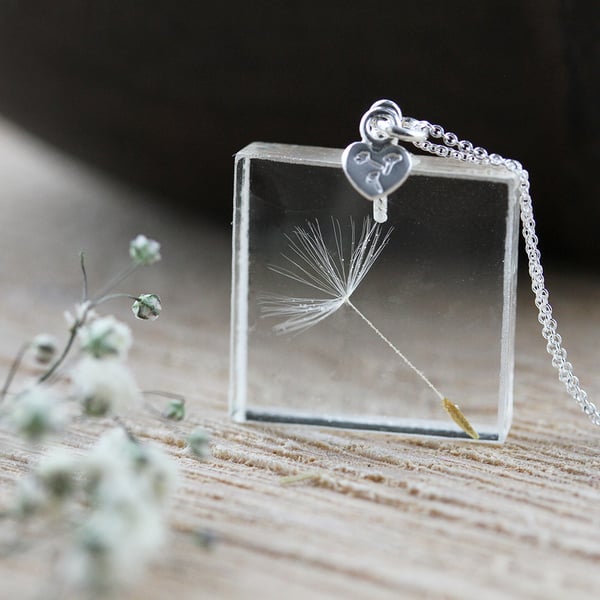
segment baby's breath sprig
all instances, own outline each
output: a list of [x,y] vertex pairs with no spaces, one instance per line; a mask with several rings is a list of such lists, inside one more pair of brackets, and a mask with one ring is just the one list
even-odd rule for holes
[[79,592],[96,596],[113,594],[118,588],[134,582],[148,562],[158,557],[167,533],[165,513],[179,478],[176,464],[159,449],[133,440],[123,429],[117,428],[103,434],[95,445],[84,453],[76,456],[63,450],[55,451],[44,456],[30,474],[20,481],[17,493],[8,513],[23,524],[35,520],[39,526],[46,522],[75,521],[73,526],[60,529],[58,542],[64,547],[60,570],[64,580]]
[[[47,371],[40,376],[39,383],[46,381],[53,375],[65,360],[71,349],[79,331],[95,314],[94,309],[108,301],[119,298],[128,298],[134,300],[134,305],[140,301],[140,297],[121,293],[111,293],[114,288],[121,283],[141,266],[154,264],[161,259],[159,243],[141,234],[129,243],[129,251],[131,262],[126,268],[108,282],[93,298],[89,298],[89,285],[84,253],[80,253],[80,264],[83,281],[82,302],[77,306],[73,315],[65,313],[70,326],[70,334],[63,352]],[[158,309],[155,318],[160,314],[160,300],[158,300]],[[144,296],[159,297],[153,294],[145,294]]]
[[[73,419],[71,400],[76,400],[81,412],[77,419],[110,419],[117,427],[100,437],[99,443],[82,456],[65,452],[45,454],[35,469],[21,481],[12,507],[0,515],[30,526],[31,522],[61,524],[65,580],[87,595],[112,594],[116,589],[133,581],[151,559],[157,556],[167,530],[165,511],[177,480],[177,467],[160,450],[141,442],[121,416],[126,410],[142,405],[143,395],[125,361],[133,341],[130,327],[111,316],[99,316],[95,310],[104,303],[121,298],[133,300],[132,311],[137,319],[153,321],[161,314],[162,306],[159,296],[153,293],[133,295],[113,291],[115,287],[141,266],[155,264],[160,258],[160,243],[139,234],[129,245],[130,264],[96,294],[91,297],[84,254],[79,255],[83,282],[81,302],[65,315],[69,334],[65,345],[60,353],[53,337],[42,334],[22,346],[14,359],[0,392],[1,420],[6,420],[19,435],[32,444],[61,433]],[[19,369],[28,352],[44,370],[30,385],[15,393],[9,391]],[[163,396],[169,401],[166,409],[154,412],[174,425],[185,418],[185,399],[176,393],[151,391],[146,393]],[[198,428],[189,437],[180,431],[194,457],[208,457],[208,434]],[[80,347],[77,359],[67,371],[64,363],[76,344]],[[12,550],[25,549],[19,534],[19,542],[8,546]]]

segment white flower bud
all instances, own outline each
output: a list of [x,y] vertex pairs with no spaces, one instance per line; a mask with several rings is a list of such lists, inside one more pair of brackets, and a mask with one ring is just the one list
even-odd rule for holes
[[56,340],[53,336],[46,334],[37,335],[32,342],[32,347],[34,351],[35,360],[41,364],[48,364],[55,356],[57,352],[57,344]]
[[162,307],[159,296],[152,294],[141,294],[132,306],[132,310],[136,318],[143,320],[155,320],[159,317]]
[[130,242],[130,249],[129,247],[130,256],[135,263],[142,265],[149,265],[161,260],[160,249],[160,245],[157,241],[149,239],[144,235],[140,234],[135,239]]
[[118,321],[112,315],[94,320],[81,328],[78,333],[82,349],[96,358],[101,358],[109,356],[121,358],[125,358],[129,349],[132,344],[132,339],[131,332],[128,326]]

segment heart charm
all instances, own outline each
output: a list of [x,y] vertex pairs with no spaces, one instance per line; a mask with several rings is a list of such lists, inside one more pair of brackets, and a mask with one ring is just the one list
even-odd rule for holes
[[392,144],[387,144],[378,150],[366,142],[356,142],[349,145],[344,151],[342,157],[342,167],[347,177],[356,190],[368,199],[373,200],[389,195],[402,185],[408,176],[411,166],[411,159],[409,153],[402,147]]

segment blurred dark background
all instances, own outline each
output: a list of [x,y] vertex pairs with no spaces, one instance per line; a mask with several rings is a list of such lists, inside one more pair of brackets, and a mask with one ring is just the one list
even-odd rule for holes
[[600,31],[600,3],[596,1],[554,0],[421,1],[376,3],[333,1],[292,3],[259,1],[208,3],[184,0],[166,1],[2,0],[0,7],[0,113],[45,140],[124,181],[157,194],[175,210],[230,223],[232,190],[232,154],[254,140],[342,147],[358,138],[358,119],[373,101],[384,96],[398,101],[405,114],[434,121],[481,146],[523,162],[530,172],[543,252],[551,259],[595,267],[600,251],[596,230],[600,215],[598,170]]

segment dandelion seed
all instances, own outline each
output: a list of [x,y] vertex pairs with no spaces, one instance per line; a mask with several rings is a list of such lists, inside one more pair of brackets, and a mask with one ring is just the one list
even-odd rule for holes
[[[357,240],[355,225],[351,220],[349,249],[345,249],[340,222],[332,218],[333,242],[333,252],[328,247],[318,221],[308,222],[306,228],[296,227],[291,236],[286,236],[289,243],[289,253],[282,256],[287,262],[286,266],[270,266],[272,271],[315,290],[326,297],[322,298],[275,295],[263,296],[260,300],[263,317],[285,318],[273,327],[276,333],[300,333],[316,325],[336,312],[343,306],[351,308],[363,321],[436,395],[446,409],[445,397],[421,370],[414,365],[352,302],[351,297],[369,272],[389,241],[392,227],[383,234],[379,223],[374,223],[367,217],[363,222],[360,235]],[[451,418],[473,438],[477,434],[461,411],[462,420],[449,411]]]
[[345,304],[349,304],[350,299],[387,244],[392,231],[391,227],[383,236],[378,225],[371,226],[371,222],[368,218],[364,220],[360,236],[357,241],[354,222],[351,226],[351,238],[349,252],[349,260],[346,260],[340,223],[332,218],[335,252],[331,253],[327,247],[318,221],[307,223],[307,229],[296,227],[291,236],[286,236],[289,242],[290,255],[284,255],[284,259],[289,263],[289,267],[270,267],[274,272],[305,285],[324,294],[327,298],[299,298],[272,295],[261,298],[262,309],[264,317],[288,317],[285,321],[275,326],[275,331],[279,333],[291,333],[304,331],[330,316]]
[[479,435],[470,423],[458,406],[446,398],[442,400],[444,408],[448,413],[454,422],[458,425],[473,439],[479,439]]

